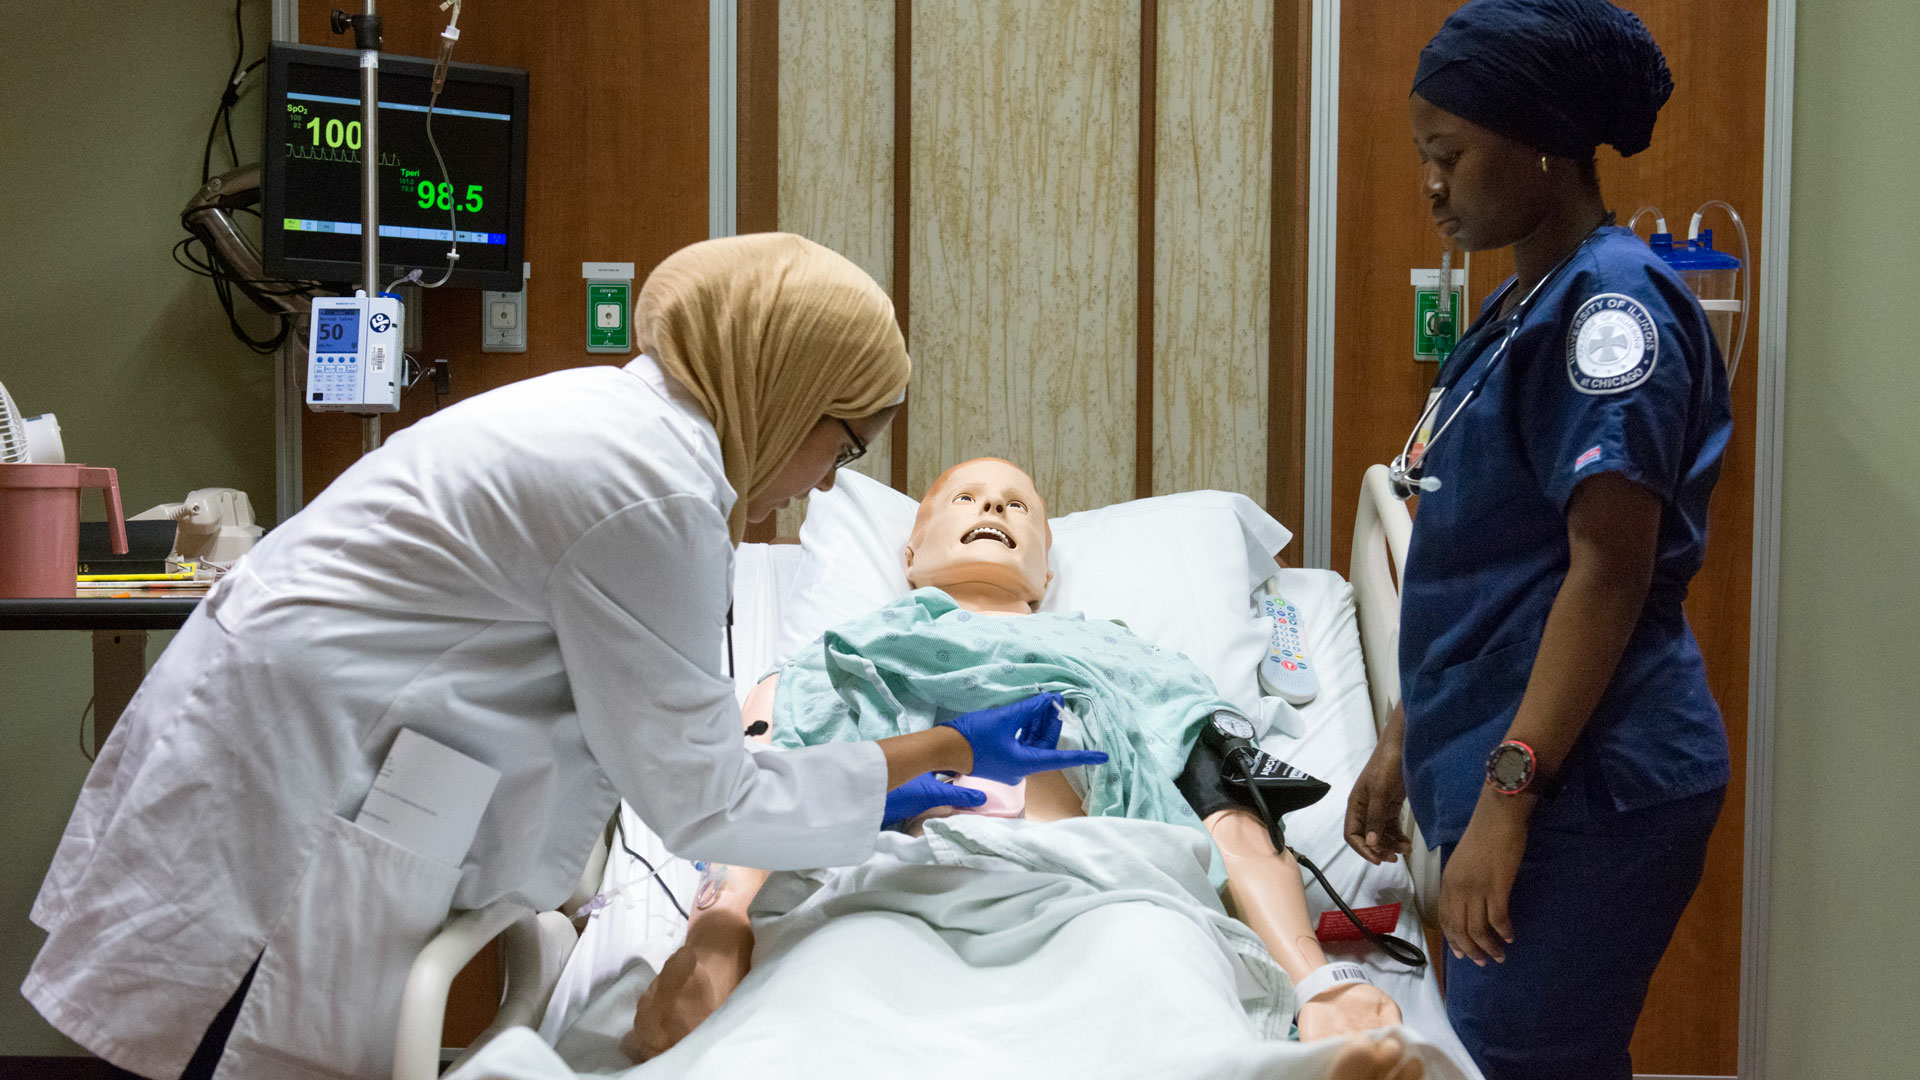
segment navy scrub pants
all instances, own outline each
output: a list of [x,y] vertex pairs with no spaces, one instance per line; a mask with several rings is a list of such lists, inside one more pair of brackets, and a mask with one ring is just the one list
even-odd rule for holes
[[[1506,961],[1479,967],[1446,951],[1445,993],[1448,1015],[1460,1039],[1489,1080],[1631,1080],[1632,1070],[1628,1047],[1653,973],[1701,877],[1709,837],[1721,810],[1724,788],[1630,812],[1607,814],[1571,825],[1533,826],[1508,905],[1516,941],[1505,948]],[[1451,856],[1454,845],[1443,845],[1443,860]]]

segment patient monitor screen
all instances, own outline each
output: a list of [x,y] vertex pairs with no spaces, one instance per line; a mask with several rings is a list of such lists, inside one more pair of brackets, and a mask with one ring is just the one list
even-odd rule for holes
[[[382,55],[379,78],[378,183],[381,267],[421,268],[431,281],[446,267],[449,242],[457,232],[459,256],[452,286],[519,289],[521,276],[521,216],[524,203],[526,72],[455,64],[432,111],[432,134],[446,165],[444,174],[426,133],[432,62]],[[268,270],[276,275],[339,282],[360,280],[363,134],[358,54],[349,50],[275,44],[267,108],[264,244]]]

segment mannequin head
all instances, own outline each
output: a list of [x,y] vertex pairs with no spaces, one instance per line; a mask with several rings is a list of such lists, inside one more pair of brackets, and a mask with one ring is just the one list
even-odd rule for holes
[[1031,478],[1017,467],[1001,459],[981,458],[955,465],[940,476],[923,498],[904,554],[908,582],[914,587],[939,587],[968,609],[1026,613],[1032,611],[1049,583],[1048,556],[1051,540],[1044,504]]

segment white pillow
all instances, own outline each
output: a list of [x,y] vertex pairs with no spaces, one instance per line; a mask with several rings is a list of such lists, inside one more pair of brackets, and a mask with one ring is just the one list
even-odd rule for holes
[[807,562],[783,611],[779,655],[788,658],[827,629],[869,613],[909,592],[903,557],[918,506],[917,501],[861,473],[842,468],[831,491],[810,493],[799,537]]
[[[1213,679],[1221,695],[1258,721],[1261,704],[1256,672],[1268,640],[1267,626],[1252,603],[1252,594],[1276,569],[1274,558],[1292,534],[1242,494],[1200,491],[1142,499],[1052,519],[1050,563],[1054,576],[1039,609],[1121,621],[1148,641],[1186,654]],[[789,656],[830,627],[868,613],[909,591],[902,557],[918,506],[917,501],[861,474],[842,469],[831,492],[813,494],[799,535],[809,563],[785,612],[780,654]]]

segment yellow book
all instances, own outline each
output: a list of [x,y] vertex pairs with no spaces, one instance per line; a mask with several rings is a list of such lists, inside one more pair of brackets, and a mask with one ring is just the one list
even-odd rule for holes
[[188,562],[176,564],[176,569],[172,572],[157,574],[152,573],[115,575],[105,574],[82,574],[77,576],[77,582],[116,582],[193,580],[198,570],[197,563]]

